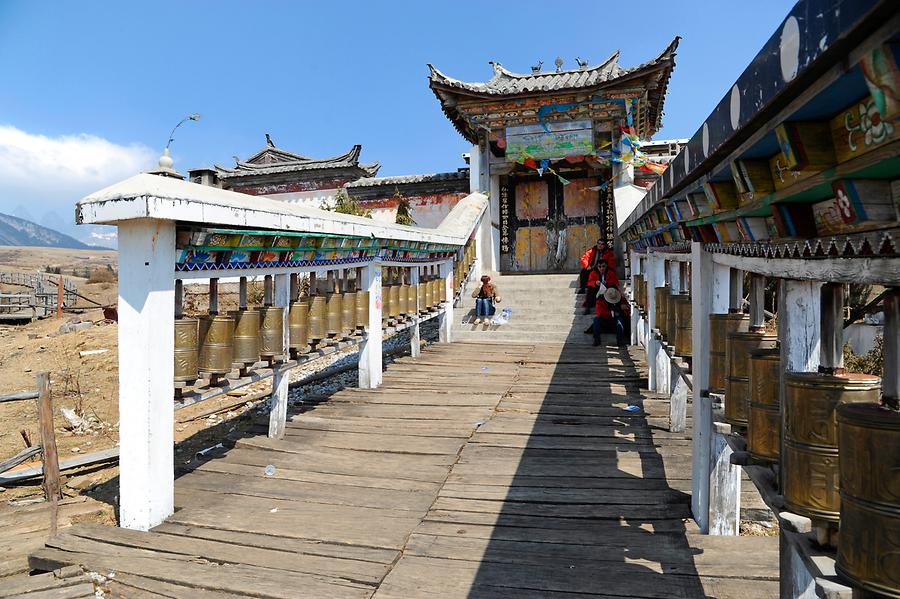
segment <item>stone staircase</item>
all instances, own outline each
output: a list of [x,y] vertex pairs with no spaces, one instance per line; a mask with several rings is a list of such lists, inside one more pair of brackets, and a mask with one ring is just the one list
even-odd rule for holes
[[[592,323],[592,316],[582,314],[581,302],[584,296],[577,296],[577,275],[571,274],[529,275],[492,275],[494,281],[499,287],[503,301],[498,307],[498,311],[505,307],[511,308],[513,312],[509,322],[500,326],[488,324],[474,325],[474,301],[470,296],[478,282],[469,283],[460,303],[453,312],[452,340],[457,341],[528,343],[570,343],[591,345],[592,337],[582,332]],[[611,336],[604,336],[604,342],[615,343]]]

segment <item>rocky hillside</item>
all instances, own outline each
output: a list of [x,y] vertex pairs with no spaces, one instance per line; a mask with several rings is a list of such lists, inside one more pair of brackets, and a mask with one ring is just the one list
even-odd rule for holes
[[70,236],[21,218],[0,212],[0,245],[11,246],[31,246],[69,248],[83,249],[91,247]]

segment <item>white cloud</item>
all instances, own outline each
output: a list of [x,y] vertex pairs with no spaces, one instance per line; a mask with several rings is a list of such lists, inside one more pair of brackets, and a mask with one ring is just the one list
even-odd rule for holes
[[[141,144],[120,145],[97,136],[84,133],[54,137],[30,133],[9,125],[0,125],[0,212],[10,213],[18,205],[25,206],[39,221],[44,213],[53,212],[61,216],[68,225],[74,225],[74,206],[79,199],[97,190],[145,170],[155,164],[158,153]],[[71,234],[83,233],[76,228],[65,231]],[[84,237],[97,233],[84,230]]]

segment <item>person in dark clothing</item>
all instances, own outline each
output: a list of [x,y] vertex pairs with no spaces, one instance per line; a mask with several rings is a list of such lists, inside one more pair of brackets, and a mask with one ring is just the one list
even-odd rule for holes
[[473,291],[472,296],[476,301],[476,317],[474,324],[482,324],[482,317],[487,324],[489,317],[494,315],[495,311],[495,304],[500,302],[501,300],[497,286],[491,282],[491,276],[485,275],[481,277],[481,285]]
[[[616,268],[616,259],[614,253],[604,239],[598,239],[596,245],[588,249],[582,256],[580,261],[582,268],[579,279],[579,287],[578,294],[583,294],[587,292],[588,280],[591,272],[601,260],[606,262],[609,269],[615,272]],[[586,301],[583,307],[593,308],[593,302],[589,306]]]

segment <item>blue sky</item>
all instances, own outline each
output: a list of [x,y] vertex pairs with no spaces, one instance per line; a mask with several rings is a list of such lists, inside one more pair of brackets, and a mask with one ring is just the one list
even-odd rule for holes
[[172,150],[179,170],[245,157],[264,145],[265,131],[283,148],[320,157],[341,153],[355,143],[363,144],[363,160],[382,162],[381,176],[457,169],[467,146],[442,113],[427,85],[427,62],[460,79],[482,81],[490,77],[490,59],[514,71],[525,71],[540,59],[549,69],[558,55],[572,68],[578,55],[594,64],[620,48],[623,67],[652,59],[676,34],[683,37],[668,95],[661,138],[690,137],[780,23],[793,2],[766,0],[758,2],[514,2],[274,2],[193,1],[189,2],[52,2],[0,0],[0,211],[9,212],[21,204],[38,220],[51,211],[70,221],[74,202],[83,195],[153,164],[171,128],[183,115],[199,111],[203,119],[180,129]]

